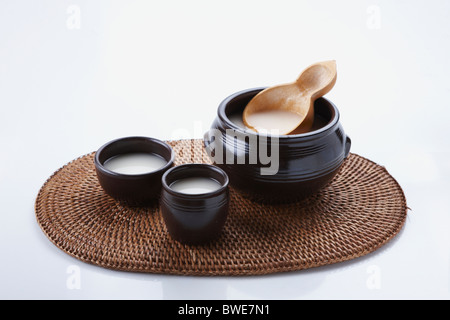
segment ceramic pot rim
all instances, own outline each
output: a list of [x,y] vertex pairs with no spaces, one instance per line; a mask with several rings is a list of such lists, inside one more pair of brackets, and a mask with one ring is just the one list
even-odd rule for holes
[[[141,136],[131,136],[129,137],[119,138],[106,143],[98,149],[95,155],[94,160],[96,168],[106,175],[116,178],[131,180],[137,180],[154,176],[159,175],[165,171],[173,165],[175,158],[175,154],[172,148],[168,144],[161,140],[153,138]],[[159,169],[147,173],[139,174],[124,174],[115,172],[106,168],[100,160],[102,153],[108,148],[118,143],[125,142],[140,141],[144,141],[161,146],[170,152],[170,159],[168,160],[157,152],[148,152],[159,156],[163,158],[167,162],[164,166]]]
[[[162,188],[169,193],[179,198],[192,199],[204,199],[213,197],[223,193],[227,188],[229,184],[229,179],[227,174],[223,170],[216,166],[208,164],[203,164],[184,164],[173,167],[165,172],[161,179],[162,183]],[[196,194],[189,194],[176,191],[172,189],[169,185],[167,181],[170,175],[181,174],[185,172],[184,178],[201,176],[215,179],[209,173],[212,173],[221,177],[222,177],[222,181],[215,180],[221,185],[218,189],[213,191],[204,193]],[[204,171],[204,175],[198,175],[199,171]],[[197,171],[197,174],[192,173]]]
[[[236,130],[238,132],[243,133],[248,135],[265,136],[271,136],[270,134],[266,135],[267,134],[256,133],[249,130],[245,131],[241,128],[233,123],[227,116],[225,111],[228,104],[234,99],[244,94],[255,92],[255,94],[260,91],[266,89],[266,87],[257,87],[243,90],[230,95],[222,101],[219,105],[217,113],[220,120],[228,126],[228,128]],[[316,130],[309,132],[299,134],[285,135],[276,135],[281,140],[291,139],[296,138],[306,138],[322,134],[330,130],[339,123],[340,116],[339,111],[335,105],[329,100],[323,97],[319,98],[324,100],[331,106],[333,115],[331,120],[324,126]]]

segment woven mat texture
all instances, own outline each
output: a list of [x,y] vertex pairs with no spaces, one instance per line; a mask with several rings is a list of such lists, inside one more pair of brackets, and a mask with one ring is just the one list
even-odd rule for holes
[[[300,270],[350,260],[373,252],[389,241],[401,230],[407,216],[407,207],[404,194],[400,186],[384,167],[355,154],[350,154],[333,181],[316,195],[295,203],[272,205],[254,202],[230,188],[230,209],[226,224],[219,239],[206,245],[196,246],[183,245],[173,240],[167,232],[159,207],[137,208],[122,206],[104,193],[97,180],[93,160],[94,152],[69,163],[53,174],[42,187],[36,199],[35,210],[37,221],[42,230],[54,245],[77,259],[110,269],[138,272],[188,275],[253,275]],[[168,141],[176,153],[176,165],[184,163],[211,163],[200,140]]]

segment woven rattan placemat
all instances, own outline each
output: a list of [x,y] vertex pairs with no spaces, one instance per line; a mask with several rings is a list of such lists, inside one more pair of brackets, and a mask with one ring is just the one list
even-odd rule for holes
[[[407,206],[403,190],[385,168],[355,154],[350,155],[333,181],[319,193],[298,203],[271,205],[253,202],[234,190],[230,190],[230,211],[224,230],[219,239],[206,245],[198,246],[186,246],[172,240],[166,229],[158,206],[146,208],[132,208],[122,206],[105,194],[97,181],[93,159],[94,152],[73,161],[54,173],[42,187],[37,197],[35,207],[37,220],[42,230],[57,247],[80,260],[110,269],[140,272],[192,275],[251,275],[300,270],[345,261],[362,256],[374,251],[389,241],[401,230],[407,216]],[[199,162],[209,162],[201,140],[169,141],[176,153],[176,164]]]

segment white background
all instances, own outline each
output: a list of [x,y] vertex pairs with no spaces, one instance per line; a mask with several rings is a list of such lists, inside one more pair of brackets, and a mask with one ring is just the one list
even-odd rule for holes
[[[449,186],[450,182],[450,107],[448,102],[450,90],[450,1],[371,0],[367,1],[195,1],[3,1],[0,8],[0,299],[186,299],[432,299],[448,299],[450,295]],[[57,249],[43,234],[35,221],[34,200],[41,186],[54,171],[73,159],[97,149],[107,141],[127,135],[144,135],[163,139],[182,138],[201,138],[215,117],[218,104],[228,95],[246,88],[275,85],[295,80],[303,68],[312,63],[335,58],[338,66],[338,81],[328,96],[340,108],[342,124],[353,142],[352,151],[385,166],[404,189],[410,210],[404,230],[390,243],[373,254],[349,262],[298,272],[252,277],[188,277],[117,272],[84,263]],[[79,286],[71,286],[71,275],[79,275]]]

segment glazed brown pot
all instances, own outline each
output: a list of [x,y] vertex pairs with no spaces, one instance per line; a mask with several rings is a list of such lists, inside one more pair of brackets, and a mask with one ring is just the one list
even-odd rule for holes
[[[225,172],[219,168],[211,165],[203,164],[187,164],[174,167],[166,172],[162,178],[162,190],[160,202],[163,218],[170,235],[176,240],[182,243],[189,244],[202,244],[213,240],[219,236],[227,218],[229,203],[228,178]],[[170,185],[178,180],[192,177],[204,177],[216,180],[221,186],[219,189],[212,192],[197,194],[188,194],[179,192],[171,189]]]
[[[157,139],[146,137],[127,137],[111,141],[102,146],[96,153],[94,159],[97,177],[101,186],[107,194],[126,205],[133,206],[145,206],[157,203],[161,190],[161,180],[162,176],[167,170],[173,166],[174,154],[171,147],[166,143]],[[114,172],[104,167],[104,163],[109,159],[118,155],[128,153],[147,153],[159,155],[167,161],[166,165],[158,170],[143,174],[135,174],[131,175]]]
[[[311,132],[274,137],[269,134],[260,134],[246,130],[232,122],[228,117],[236,113],[241,114],[249,101],[264,88],[256,88],[242,91],[231,95],[221,102],[218,108],[217,116],[208,132],[204,135],[204,142],[206,150],[216,164],[228,174],[230,181],[230,185],[256,200],[267,202],[282,202],[299,200],[319,191],[323,187],[328,184],[338,171],[350,151],[351,141],[345,133],[339,121],[339,111],[333,103],[324,98],[317,99],[314,104],[316,121],[324,124]],[[261,169],[271,167],[267,163],[267,159],[263,159],[259,152],[255,155],[254,141],[259,146],[265,143],[267,150],[278,150],[278,167],[276,173],[264,174]],[[228,162],[224,155],[219,161],[217,156],[218,150],[223,155],[230,154],[234,156],[235,162]]]

